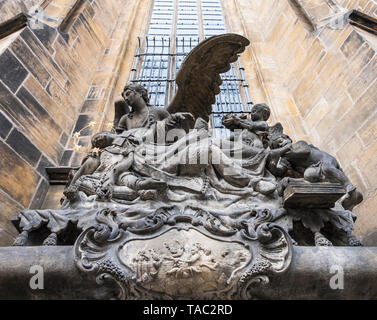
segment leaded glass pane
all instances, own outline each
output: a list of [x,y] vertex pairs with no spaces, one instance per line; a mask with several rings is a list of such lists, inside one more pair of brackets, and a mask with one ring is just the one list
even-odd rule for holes
[[[220,0],[155,0],[148,33],[144,45],[140,46],[137,57],[140,61],[140,69],[137,74],[135,68],[132,81],[140,83],[148,89],[151,104],[160,107],[165,107],[177,88],[174,81],[176,75],[185,57],[199,42],[199,31],[202,27],[204,38],[225,33],[226,31]],[[213,106],[212,125],[215,130],[215,135],[221,137],[229,137],[230,132],[222,126],[221,121],[224,114],[247,112],[249,107],[242,102],[240,88],[248,101],[247,85],[243,76],[243,71],[238,60],[237,69],[233,63],[231,70],[222,75],[221,93],[216,98],[216,102]],[[174,15],[175,6],[177,6],[177,14]],[[199,20],[198,12],[203,13]],[[199,26],[200,19],[204,25]],[[253,102],[247,101],[248,106]],[[175,23],[176,28],[172,28]]]

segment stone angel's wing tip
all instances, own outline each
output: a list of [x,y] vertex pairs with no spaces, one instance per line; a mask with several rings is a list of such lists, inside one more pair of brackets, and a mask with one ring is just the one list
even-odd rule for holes
[[168,107],[169,113],[182,112],[189,112],[193,114],[195,118],[202,118],[207,121],[212,111],[212,106],[216,101],[216,95],[220,93],[220,86],[222,82],[220,74],[228,71],[231,67],[231,63],[237,61],[238,55],[243,52],[250,43],[248,39],[240,35],[231,33],[211,37],[203,41],[189,53],[183,62],[176,78],[178,90],[173,100]]

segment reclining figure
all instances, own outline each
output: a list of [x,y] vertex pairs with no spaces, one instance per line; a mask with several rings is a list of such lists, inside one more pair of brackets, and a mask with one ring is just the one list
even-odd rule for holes
[[[289,136],[288,136],[279,131],[270,136],[269,143],[272,154],[269,167],[274,163],[275,169],[275,173],[279,172],[282,177],[286,176],[287,171],[292,169],[302,175],[305,180],[312,183],[319,182],[332,182],[339,183],[345,188],[347,195],[342,201],[342,206],[347,210],[351,210],[364,199],[362,195],[351,182],[345,174],[337,160],[329,154],[303,141],[299,141],[293,144]],[[294,179],[285,177],[280,183],[280,193],[288,183]]]
[[142,178],[138,176],[130,170],[134,160],[134,144],[138,142],[129,139],[125,145],[121,147],[113,146],[113,142],[117,135],[113,133],[104,131],[100,132],[93,136],[92,141],[92,146],[101,150],[97,154],[92,154],[87,157],[79,169],[74,175],[70,184],[64,193],[70,201],[76,199],[71,191],[76,189],[75,187],[89,195],[96,195],[101,199],[105,200],[113,197],[118,199],[132,201],[139,197],[144,200],[151,200],[156,198],[158,193],[156,189],[164,189],[167,187],[166,183],[152,178]]

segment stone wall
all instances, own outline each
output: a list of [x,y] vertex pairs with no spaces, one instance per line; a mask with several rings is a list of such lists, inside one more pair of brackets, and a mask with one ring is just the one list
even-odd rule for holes
[[[352,26],[343,19],[346,11],[336,1],[314,0],[307,1],[275,0],[258,1],[235,0],[222,2],[230,16],[239,16],[239,21],[228,18],[232,31],[239,32],[249,38],[252,43],[249,54],[254,65],[246,65],[246,73],[249,77],[251,96],[256,92],[257,102],[265,99],[273,109],[273,121],[280,121],[294,140],[304,139],[335,156],[340,162],[346,173],[364,194],[365,201],[354,210],[358,215],[356,226],[356,232],[366,244],[377,244],[377,156],[377,59],[377,36]],[[372,8],[376,1],[340,1],[349,8],[359,5],[359,9],[370,14],[375,13]]]
[[[125,3],[124,8],[119,8],[119,16],[114,25],[114,28],[109,38],[109,44],[104,54],[99,61],[97,66],[93,70],[93,74],[91,78],[88,93],[81,107],[76,124],[73,129],[72,133],[81,131],[79,139],[74,139],[72,134],[68,143],[60,165],[65,166],[79,166],[82,160],[90,149],[91,145],[90,139],[93,133],[103,130],[109,130],[113,123],[114,111],[114,103],[120,96],[124,86],[129,80],[138,44],[138,36],[144,36],[149,26],[145,21],[149,21],[153,4],[153,0],[134,1],[130,0]],[[93,123],[94,127],[81,130],[87,127],[89,123]],[[75,144],[79,145],[81,149],[75,152]]]
[[0,23],[2,23],[9,19],[10,19],[21,12],[26,13],[33,7],[42,4],[42,5],[46,2],[48,1],[45,0],[0,0]]
[[350,10],[354,9],[358,9],[364,13],[374,17],[377,17],[377,1],[373,0],[338,0],[338,3],[344,7]]
[[[77,166],[90,146],[90,137],[93,132],[106,128],[113,115],[113,103],[129,78],[137,45],[137,36],[143,36],[147,28],[153,0],[111,0],[107,1],[49,0],[42,3],[43,15],[36,24],[32,19],[27,26],[0,40],[0,156],[0,169],[4,176],[0,180],[0,245],[9,245],[16,233],[8,220],[18,211],[24,208],[40,208],[48,189],[50,194],[43,206],[52,207],[61,194],[61,187],[49,187],[45,170],[45,166]],[[377,37],[340,20],[332,21],[332,17],[343,15],[346,10],[356,8],[372,16],[376,16],[375,1],[279,0],[223,0],[226,21],[230,31],[242,34],[251,40],[251,45],[241,58],[249,86],[250,95],[255,103],[265,101],[272,106],[272,122],[280,121],[294,140],[304,139],[337,157],[348,175],[365,195],[364,203],[355,210],[358,214],[357,231],[366,244],[377,244],[377,215],[377,164],[375,155],[377,151],[377,116],[376,112],[377,76]],[[12,1],[1,1],[0,23],[20,12],[24,12],[39,1]],[[78,143],[83,150],[74,151],[75,142],[71,135],[85,127],[91,122],[95,122],[94,127],[82,131]],[[16,3],[24,3],[27,9],[19,7]]]
[[[78,116],[85,100],[93,94],[93,76],[104,56],[108,53],[112,43],[110,39],[119,16],[119,10],[126,2],[122,0],[107,0],[105,5],[102,1],[88,1],[66,0],[47,3],[42,15],[28,21],[27,25],[4,38],[0,38],[0,168],[2,175],[0,182],[0,243],[4,245],[10,244],[16,232],[8,220],[19,210],[25,208],[40,208],[49,187],[45,170],[46,166],[58,166],[65,161],[67,147],[74,128],[86,121]],[[12,0],[1,4],[9,9],[9,3],[17,4]],[[32,4],[31,0],[23,3]],[[64,23],[65,30],[60,30]],[[9,12],[16,14],[18,10]]]

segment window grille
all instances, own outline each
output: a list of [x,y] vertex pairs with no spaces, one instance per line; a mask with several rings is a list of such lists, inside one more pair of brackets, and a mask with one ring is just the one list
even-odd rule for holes
[[[226,29],[223,18],[220,0],[156,0],[152,13],[148,35],[143,39],[139,37],[139,45],[132,71],[131,82],[138,83],[146,87],[148,91],[151,104],[156,107],[166,107],[173,97],[177,89],[175,78],[183,60],[187,55],[200,41],[200,31],[205,38],[215,35],[226,33]],[[221,118],[228,113],[248,113],[252,104],[248,92],[248,86],[245,80],[243,67],[238,59],[227,73],[222,75],[221,93],[216,98],[216,102],[212,108],[213,112],[211,124],[214,129],[214,135],[227,138],[231,133],[221,125]]]

